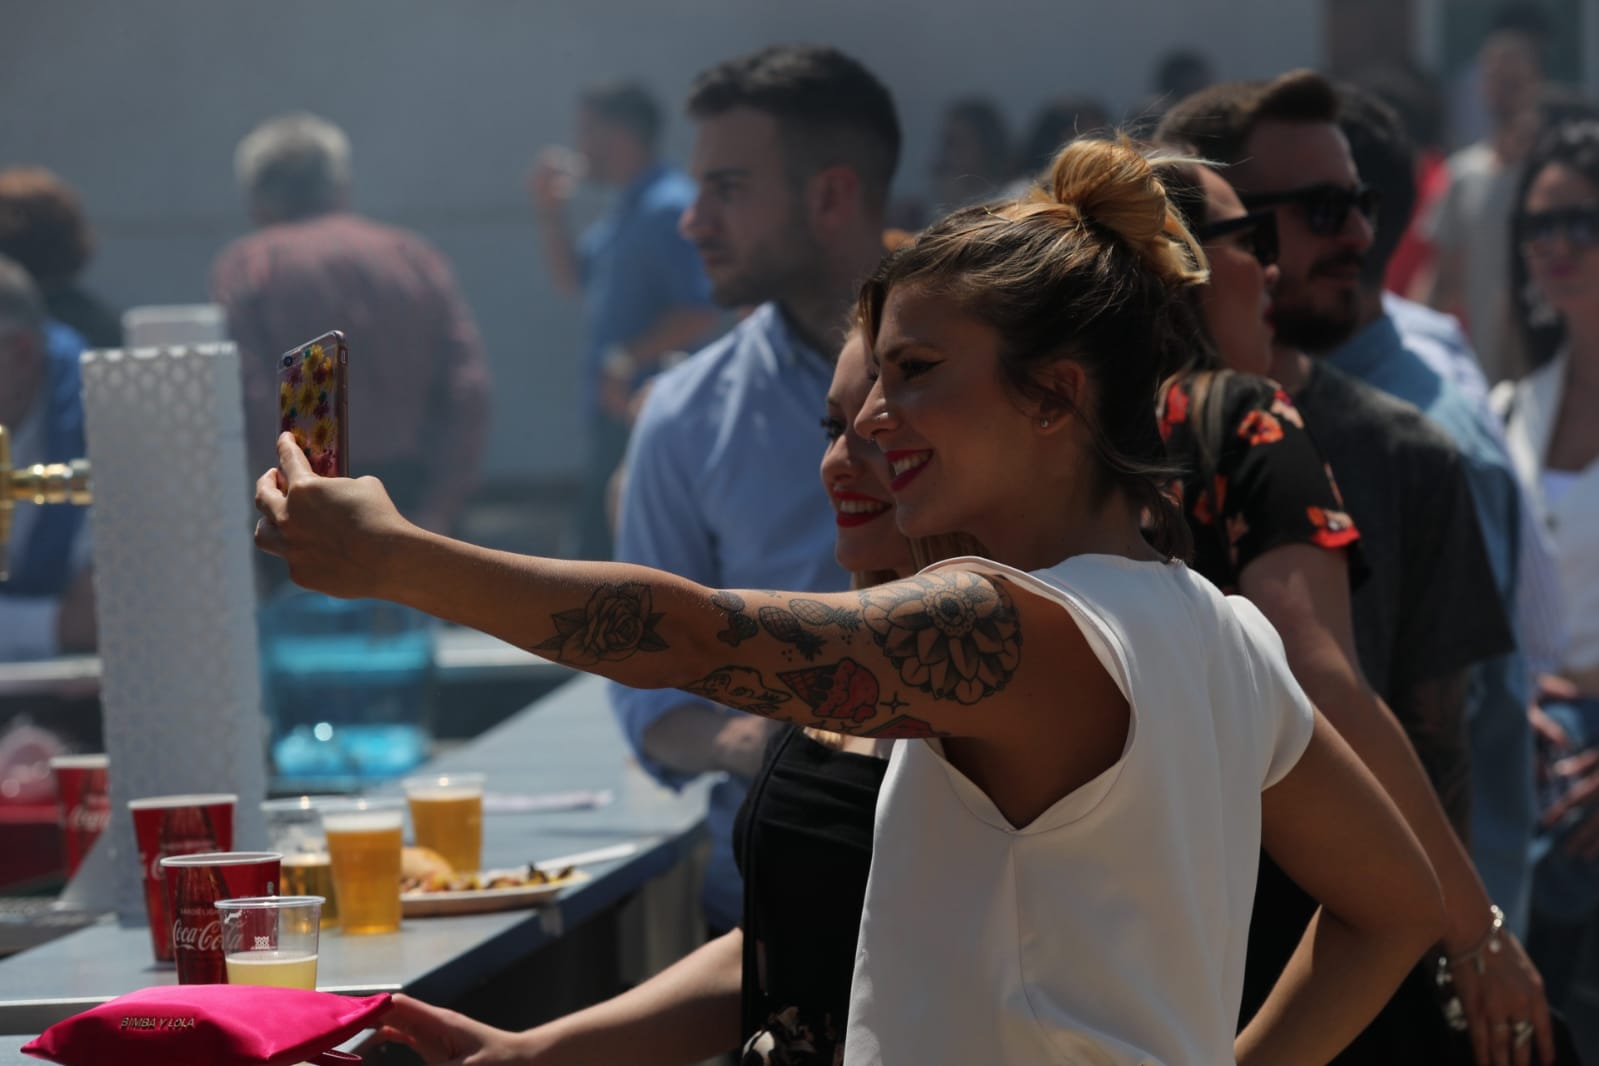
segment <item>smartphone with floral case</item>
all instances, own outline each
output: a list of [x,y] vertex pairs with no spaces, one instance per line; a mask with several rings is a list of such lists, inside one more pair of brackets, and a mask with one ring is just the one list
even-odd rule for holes
[[323,476],[348,476],[347,373],[348,350],[344,334],[334,329],[282,355],[279,362],[280,431],[291,433],[307,455],[314,471]]

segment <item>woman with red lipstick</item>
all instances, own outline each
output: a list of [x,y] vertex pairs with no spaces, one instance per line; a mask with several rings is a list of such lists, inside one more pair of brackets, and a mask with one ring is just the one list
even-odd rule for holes
[[[881,792],[850,999],[845,1058],[853,1066],[918,1062],[1320,1062],[1333,1055],[1364,1023],[1441,927],[1437,884],[1420,849],[1385,796],[1291,678],[1276,634],[1248,602],[1224,596],[1176,559],[1188,540],[1181,516],[1162,490],[1170,476],[1151,399],[1185,352],[1174,318],[1176,293],[1204,279],[1203,255],[1140,154],[1128,144],[1081,141],[1062,149],[1046,191],[1026,203],[965,209],[938,223],[889,259],[863,292],[860,319],[876,378],[854,425],[890,459],[897,524],[910,537],[970,532],[993,557],[958,559],[874,588],[832,595],[713,590],[646,568],[530,558],[476,548],[419,530],[398,515],[376,481],[316,478],[288,437],[279,442],[281,466],[257,482],[258,544],[288,560],[295,580],[337,595],[395,598],[628,684],[686,689],[764,715],[850,735],[921,739],[896,746]],[[1256,1021],[1234,1039],[1254,870],[1261,844],[1324,906]],[[801,904],[837,917],[830,893]]]
[[[873,819],[892,741],[811,728],[787,730],[775,737],[736,822],[734,845],[746,888],[743,937],[742,1012],[745,1066],[831,1066],[842,1053],[857,932],[871,858]],[[851,331],[840,353],[822,424],[829,442],[820,469],[838,518],[837,560],[854,575],[853,588],[864,589],[907,577],[929,562],[971,553],[977,546],[968,537],[940,536],[910,541],[897,529],[885,454],[859,434],[854,423],[871,388],[865,343],[859,331]],[[831,900],[830,910],[817,912],[810,903],[823,895]]]
[[[1191,297],[1204,333],[1194,369],[1172,379],[1163,395],[1160,424],[1170,452],[1190,468],[1183,485],[1186,517],[1196,543],[1194,568],[1223,589],[1237,591],[1259,607],[1283,638],[1289,667],[1314,704],[1324,712],[1400,808],[1440,877],[1451,922],[1443,943],[1447,957],[1465,959],[1481,939],[1492,902],[1397,719],[1365,681],[1355,651],[1350,602],[1351,570],[1359,580],[1358,534],[1298,411],[1276,383],[1260,376],[1268,364],[1272,332],[1263,314],[1276,275],[1273,213],[1248,214],[1229,184],[1207,166],[1174,164],[1160,169],[1171,198],[1204,241],[1212,269],[1210,282]],[[1438,1006],[1435,966],[1421,965],[1338,1061],[1457,1061],[1457,1041]],[[1315,903],[1264,854],[1251,924],[1241,1026],[1248,1023],[1276,982],[1315,911]],[[1537,974],[1515,938],[1506,930],[1481,966],[1456,965],[1453,979],[1466,1019],[1489,1031],[1489,1004],[1510,1003],[1548,1025]],[[1478,1049],[1481,1066],[1491,1061],[1487,1044]]]
[[[402,997],[388,1022],[392,1037],[412,1043],[431,1063],[464,1057],[537,1066],[646,1059],[661,1066],[688,1066],[735,1046],[743,1046],[741,1062],[752,1065],[831,1066],[841,1053],[858,926],[871,856],[873,819],[891,742],[812,729],[788,729],[775,736],[736,823],[733,846],[747,887],[742,925],[634,990],[605,1003],[520,1034],[493,1029],[457,1014]],[[963,538],[941,537],[910,543],[896,527],[886,458],[854,429],[854,421],[870,389],[864,342],[855,330],[841,349],[822,422],[827,441],[820,472],[838,515],[837,558],[860,589],[905,577],[927,562],[971,550]],[[834,909],[818,914],[807,901],[825,893]]]

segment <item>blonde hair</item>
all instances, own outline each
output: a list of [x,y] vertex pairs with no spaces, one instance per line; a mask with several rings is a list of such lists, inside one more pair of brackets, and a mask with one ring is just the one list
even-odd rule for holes
[[[1202,248],[1169,199],[1153,167],[1169,159],[1147,157],[1127,137],[1110,140],[1076,140],[1059,151],[1043,185],[1019,200],[963,209],[932,225],[908,246],[888,256],[862,292],[857,313],[865,339],[873,345],[890,290],[910,286],[956,303],[1000,334],[1000,371],[1012,390],[1050,412],[1072,414],[1083,419],[1106,487],[1124,490],[1150,514],[1154,547],[1170,555],[1186,557],[1192,548],[1187,525],[1165,486],[1183,472],[1167,458],[1154,415],[1159,383],[1187,361],[1197,340],[1192,317],[1178,310],[1177,293],[1208,281],[1208,264]],[[1093,383],[1092,410],[1079,410],[1045,383],[1043,372],[1062,358],[1078,362]]]
[[1208,261],[1200,241],[1192,233],[1182,213],[1176,209],[1159,174],[1160,167],[1196,161],[1175,153],[1141,149],[1123,134],[1112,140],[1075,141],[1058,155],[1048,175],[1048,186],[1034,186],[1019,200],[999,209],[1013,221],[1034,216],[1052,217],[1065,228],[1097,225],[1113,232],[1174,289],[1208,283]]

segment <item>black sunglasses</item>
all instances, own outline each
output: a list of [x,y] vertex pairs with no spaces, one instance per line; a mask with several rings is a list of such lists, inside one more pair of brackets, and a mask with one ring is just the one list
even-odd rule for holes
[[1344,229],[1351,209],[1358,210],[1368,223],[1375,224],[1380,198],[1376,189],[1364,183],[1353,188],[1330,184],[1321,184],[1283,192],[1246,195],[1242,197],[1243,204],[1250,208],[1289,204],[1298,205],[1303,211],[1307,226],[1313,234],[1325,237],[1335,236]]
[[1232,234],[1241,234],[1245,241],[1245,247],[1259,262],[1262,267],[1268,267],[1277,262],[1279,255],[1279,245],[1275,214],[1269,211],[1259,211],[1205,225],[1195,235],[1201,243],[1209,243]]
[[1541,243],[1563,238],[1577,248],[1590,248],[1599,246],[1599,206],[1566,208],[1520,214],[1516,222],[1516,234],[1521,243]]

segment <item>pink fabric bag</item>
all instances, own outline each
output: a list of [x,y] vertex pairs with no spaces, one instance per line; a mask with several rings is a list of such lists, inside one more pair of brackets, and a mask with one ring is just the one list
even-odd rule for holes
[[350,997],[306,990],[234,985],[183,985],[148,988],[117,998],[55,1024],[21,1051],[66,1066],[189,1066],[290,1066],[302,1062],[328,1066],[361,1061],[357,1056],[331,1050],[371,1026],[388,1007],[390,996]]

